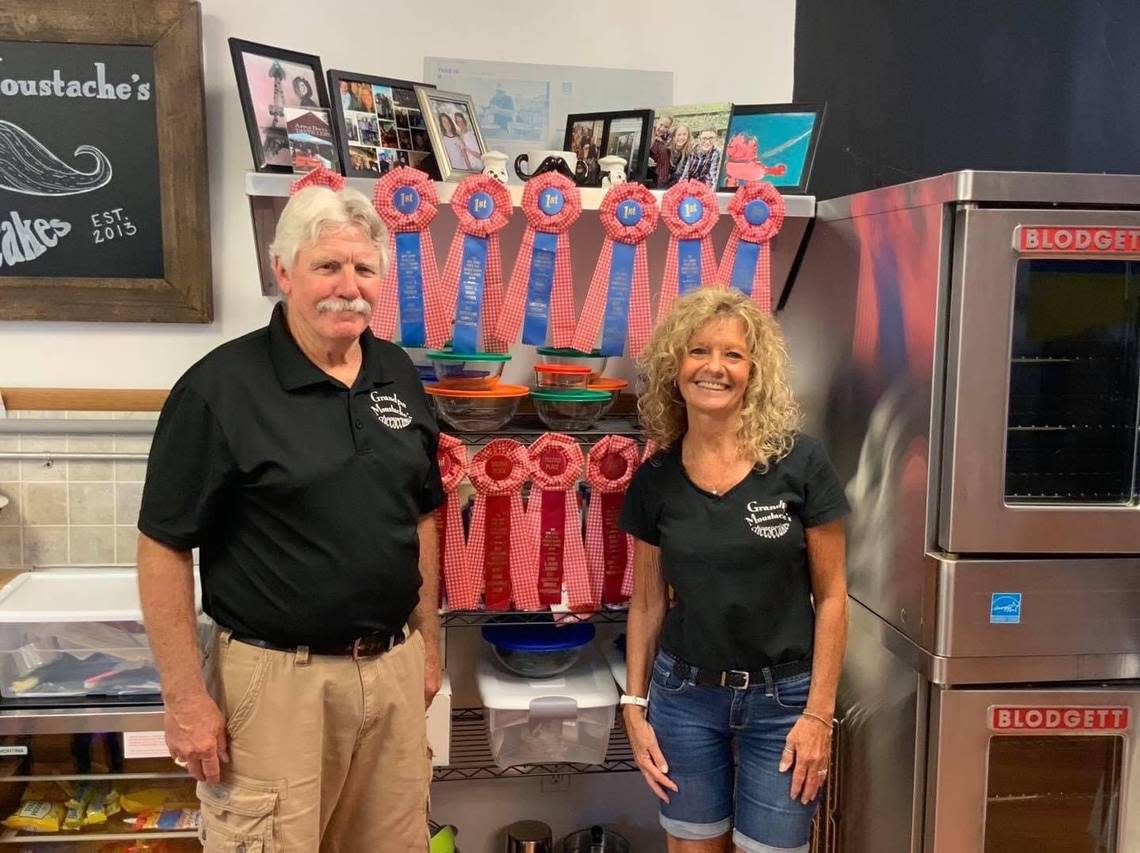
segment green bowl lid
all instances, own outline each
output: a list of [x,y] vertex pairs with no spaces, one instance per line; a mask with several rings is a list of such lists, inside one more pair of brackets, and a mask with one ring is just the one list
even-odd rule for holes
[[511,355],[507,353],[479,352],[473,353],[459,353],[448,350],[435,350],[425,353],[428,359],[441,361],[472,362],[505,362],[511,360]]
[[560,348],[545,346],[537,348],[537,354],[545,356],[550,356],[580,358],[604,358],[603,354],[597,349],[590,352],[586,352],[571,348]]
[[611,392],[603,391],[576,389],[559,390],[547,389],[537,389],[530,392],[532,398],[545,401],[566,402],[601,402],[608,401],[612,396]]

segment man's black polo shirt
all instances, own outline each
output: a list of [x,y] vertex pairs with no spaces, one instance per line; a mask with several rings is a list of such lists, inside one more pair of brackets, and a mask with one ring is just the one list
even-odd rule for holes
[[443,502],[436,453],[439,433],[414,366],[401,348],[364,332],[362,369],[351,389],[324,373],[303,354],[288,331],[282,305],[277,306],[267,327],[220,346],[187,371],[172,390],[160,416],[151,449],[138,528],[149,537],[176,549],[199,547],[204,609],[218,624],[236,633],[288,646],[339,644],[376,631],[399,631],[417,603],[419,585],[417,520]]

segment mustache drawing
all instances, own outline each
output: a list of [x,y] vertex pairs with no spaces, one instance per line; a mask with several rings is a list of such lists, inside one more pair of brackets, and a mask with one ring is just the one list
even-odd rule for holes
[[0,119],[0,188],[29,195],[46,196],[65,196],[89,192],[105,186],[112,178],[112,165],[104,153],[94,146],[81,145],[74,152],[74,157],[89,156],[95,159],[95,169],[86,172],[75,169],[62,161],[38,140],[22,128],[8,121]]

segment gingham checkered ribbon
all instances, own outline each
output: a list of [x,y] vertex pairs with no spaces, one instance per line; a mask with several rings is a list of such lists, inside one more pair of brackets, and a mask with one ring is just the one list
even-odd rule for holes
[[599,209],[599,216],[605,235],[605,242],[593,275],[583,311],[579,319],[572,346],[579,351],[590,352],[596,347],[601,332],[600,347],[603,355],[622,356],[627,333],[629,354],[636,357],[644,349],[652,328],[645,241],[656,228],[659,216],[656,200],[650,191],[638,183],[628,182],[610,186]]
[[314,186],[323,186],[336,191],[343,189],[346,181],[343,176],[330,170],[324,166],[320,166],[292,183],[290,187],[290,196],[294,196],[301,190]]
[[[716,195],[710,187],[702,181],[687,180],[674,185],[666,192],[662,200],[662,217],[670,233],[666,257],[665,270],[659,294],[657,313],[658,323],[666,315],[673,301],[694,286],[716,286],[717,263],[710,233],[719,219],[719,204]],[[682,277],[687,284],[682,287]]]
[[571,437],[557,433],[545,433],[529,447],[532,483],[527,505],[527,522],[540,598],[543,604],[559,604],[565,600],[572,610],[589,609],[592,593],[582,534],[581,510],[576,487],[583,474],[585,460],[579,444]]
[[444,493],[444,502],[436,511],[443,580],[441,585],[447,606],[452,609],[474,609],[477,604],[477,595],[466,582],[465,561],[465,543],[458,487],[467,474],[467,453],[465,444],[454,436],[444,433],[439,436],[437,456]]
[[[568,230],[581,214],[580,191],[573,181],[554,171],[533,177],[526,182],[521,206],[528,224],[507,289],[504,307],[497,326],[497,337],[508,345],[519,340],[527,313],[528,291],[530,286],[536,234],[554,235],[555,243],[553,277],[549,299],[548,335],[554,347],[570,347],[575,329],[575,306]],[[540,200],[549,189],[561,194],[562,206],[554,213],[541,209]]]
[[595,610],[600,604],[617,605],[627,601],[632,586],[633,542],[630,536],[620,529],[618,519],[626,490],[639,463],[637,442],[628,437],[610,435],[605,437],[590,450],[587,461],[587,480],[591,488],[586,527],[587,557]]
[[[448,322],[434,247],[429,226],[437,214],[439,202],[434,184],[425,172],[408,167],[397,167],[378,180],[373,193],[373,206],[389,230],[389,263],[370,323],[374,335],[385,340],[399,340],[406,346],[441,346],[448,333]],[[422,286],[425,343],[407,340],[395,333],[400,319],[399,296],[399,275],[402,266],[418,264]],[[403,239],[396,235],[418,233],[419,258],[399,250]]]
[[652,439],[647,439],[645,447],[641,456],[641,462],[643,463],[660,450],[660,446]]
[[720,283],[748,294],[766,312],[771,312],[771,255],[769,241],[780,231],[785,215],[785,204],[782,196],[776,188],[766,181],[739,186],[730,202],[728,210],[733,219],[734,226],[717,272],[717,279]]
[[516,441],[497,438],[478,451],[471,460],[467,473],[477,493],[466,548],[466,582],[477,597],[482,592],[486,609],[505,610],[512,605],[519,610],[541,610],[533,561],[530,554],[521,492],[530,475],[530,463],[526,448]]
[[[431,346],[441,346],[450,333],[457,306],[464,250],[464,238],[468,236],[486,239],[487,252],[480,317],[480,332],[483,352],[507,352],[509,344],[496,334],[503,298],[503,278],[499,232],[510,220],[513,209],[509,192],[505,186],[490,176],[481,174],[465,177],[457,186],[450,202],[457,219],[457,229],[447,255],[442,278],[443,310],[447,320],[447,335],[436,344],[429,342]],[[492,209],[484,218],[478,218],[472,210],[473,198],[478,192],[489,196]]]

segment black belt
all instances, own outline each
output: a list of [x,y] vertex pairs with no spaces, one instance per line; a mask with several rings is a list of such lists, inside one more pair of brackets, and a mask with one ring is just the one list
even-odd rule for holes
[[356,659],[379,656],[389,651],[405,641],[405,635],[402,631],[394,634],[376,633],[365,636],[345,644],[329,646],[283,646],[260,639],[234,635],[231,639],[261,648],[290,653],[296,653],[305,649],[312,655],[331,656],[344,656]]
[[776,681],[806,673],[811,671],[811,664],[807,661],[793,661],[774,665],[755,672],[734,670],[718,671],[699,669],[675,658],[671,672],[680,678],[702,686],[723,686],[743,689],[755,684],[766,684],[769,680]]

